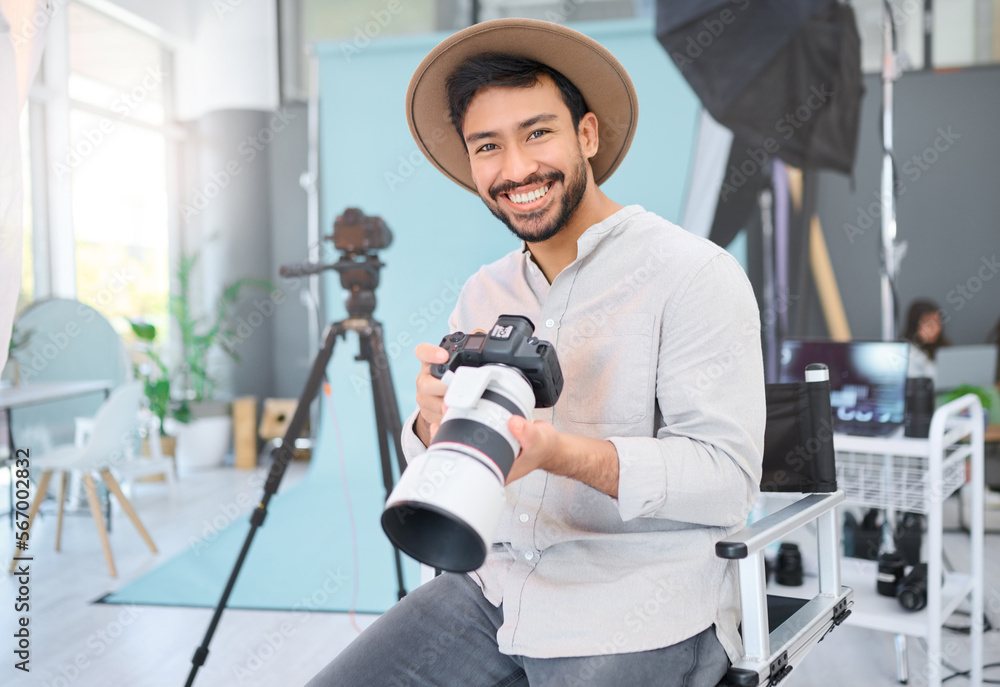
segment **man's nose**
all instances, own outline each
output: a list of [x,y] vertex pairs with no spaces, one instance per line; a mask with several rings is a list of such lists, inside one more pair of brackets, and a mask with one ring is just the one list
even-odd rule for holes
[[501,172],[505,180],[519,182],[528,178],[537,172],[539,166],[537,162],[519,146],[512,146],[505,151],[505,155]]

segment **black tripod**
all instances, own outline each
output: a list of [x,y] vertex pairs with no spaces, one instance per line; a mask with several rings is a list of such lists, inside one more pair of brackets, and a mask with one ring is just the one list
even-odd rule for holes
[[[266,517],[268,503],[277,490],[294,451],[295,442],[305,425],[311,403],[318,391],[338,338],[350,331],[359,333],[360,351],[355,360],[367,361],[369,366],[383,477],[387,498],[394,484],[389,441],[394,446],[399,472],[405,468],[401,444],[402,425],[388,361],[383,344],[382,325],[372,317],[376,302],[374,293],[379,281],[379,270],[383,265],[369,248],[377,237],[371,227],[384,232],[374,247],[386,247],[392,236],[380,219],[366,217],[356,210],[349,209],[334,225],[334,243],[345,252],[334,265],[307,264],[280,268],[282,277],[301,276],[335,268],[340,274],[341,284],[350,292],[346,302],[349,318],[329,325],[323,347],[316,356],[295,411],[280,445],[272,451],[272,462],[261,499],[250,519],[251,526],[201,645],[195,651],[186,687],[193,685],[196,674],[208,656],[210,643],[256,533]],[[394,547],[394,553],[399,600],[405,595],[400,551]],[[339,245],[346,235],[348,245]]]

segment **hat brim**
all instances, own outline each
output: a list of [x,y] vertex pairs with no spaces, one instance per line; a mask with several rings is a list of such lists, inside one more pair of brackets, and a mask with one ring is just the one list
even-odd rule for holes
[[443,41],[424,58],[411,79],[406,97],[406,113],[411,133],[426,158],[448,177],[468,190],[478,194],[473,178],[465,146],[451,122],[446,87],[447,80],[458,66],[467,59],[478,54],[490,52],[528,58],[549,66],[564,75],[580,90],[590,111],[597,115],[600,147],[591,160],[595,182],[600,186],[621,164],[631,144],[637,126],[638,102],[634,85],[621,63],[603,46],[586,35],[558,24],[525,18],[509,18],[483,22],[458,32]]

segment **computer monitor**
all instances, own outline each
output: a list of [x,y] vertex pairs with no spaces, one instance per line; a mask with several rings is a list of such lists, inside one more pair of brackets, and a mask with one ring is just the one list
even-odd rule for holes
[[839,342],[804,340],[787,340],[782,343],[780,369],[780,382],[803,381],[805,367],[811,363],[823,363],[829,368],[831,389],[831,403],[836,431],[843,433],[882,436],[890,434],[903,425],[909,344],[902,342],[861,341]]
[[988,388],[995,384],[997,368],[997,344],[986,344],[984,345],[950,346],[938,348],[935,358],[936,373],[935,384],[937,391],[949,391],[961,385],[966,384]]

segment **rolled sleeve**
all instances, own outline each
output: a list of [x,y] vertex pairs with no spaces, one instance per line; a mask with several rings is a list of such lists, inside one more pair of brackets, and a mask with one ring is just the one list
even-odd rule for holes
[[407,419],[403,424],[403,429],[401,435],[401,447],[407,464],[414,458],[426,451],[426,447],[416,434],[415,429],[415,425],[419,412],[419,407]]
[[727,527],[743,524],[759,493],[765,414],[763,372],[758,311],[749,282],[738,263],[728,254],[720,254],[700,269],[664,317],[657,366],[656,398],[663,419],[655,438],[633,437],[610,438],[619,455],[619,513],[624,520],[640,517],[665,518],[684,522]]

